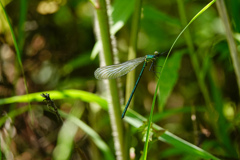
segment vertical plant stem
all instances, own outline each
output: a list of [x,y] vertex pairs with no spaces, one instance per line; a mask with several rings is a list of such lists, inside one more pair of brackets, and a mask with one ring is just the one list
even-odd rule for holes
[[[187,29],[186,29],[184,34],[187,45],[189,50],[189,54],[192,64],[195,74],[196,75],[199,86],[204,98],[205,102],[208,107],[209,110],[213,112],[213,109],[211,104],[210,95],[206,85],[205,84],[204,80],[204,76],[201,75],[202,72],[201,71],[199,63],[197,56],[194,52],[194,47],[191,36],[190,31]],[[179,9],[179,12],[182,23],[183,26],[187,25],[187,20],[185,11],[184,7],[183,2],[182,0],[177,0],[178,5]]]
[[21,0],[20,3],[20,13],[19,20],[19,24],[18,31],[19,29],[18,40],[18,44],[20,52],[22,55],[22,51],[24,43],[25,36],[24,31],[24,23],[26,19],[27,11],[27,0]]
[[6,19],[9,25],[10,30],[13,40],[14,46],[16,51],[17,57],[19,64],[21,70],[23,75],[24,75],[23,67],[20,55],[20,53],[17,43],[15,35],[12,27],[8,16],[0,0],[1,8],[3,9],[5,16]]
[[[138,34],[140,23],[142,0],[136,0],[135,5],[135,9],[133,13],[132,19],[132,23],[130,37],[130,41],[128,51],[128,60],[136,58],[137,52],[137,46]],[[127,74],[126,81],[126,87],[125,104],[126,104],[129,98],[135,84],[135,70],[134,70]],[[130,132],[129,125],[126,125],[127,130],[126,131],[126,139],[125,141],[126,153],[128,153],[129,145],[130,139],[131,141],[130,134],[131,134]],[[132,108],[134,105],[134,96],[129,106],[130,107]]]
[[[132,20],[132,24],[130,36],[130,40],[128,52],[128,60],[136,58],[138,34],[140,24],[141,8],[142,4],[142,0],[136,0],[134,13],[133,14]],[[135,84],[135,70],[133,70],[133,71],[127,74],[126,83],[126,94],[125,101],[127,102],[129,98]],[[130,105],[128,107],[133,106],[134,102],[134,100],[132,100]]]
[[223,0],[217,0],[216,3],[217,8],[221,19],[222,19],[224,27],[225,27],[227,41],[230,51],[231,56],[233,63],[234,71],[235,69],[236,78],[238,86],[239,93],[240,95],[240,62],[239,58],[236,44],[234,40],[231,28],[230,23],[226,9],[225,5]]
[[[194,70],[195,71],[198,82],[206,103],[209,109],[210,109],[208,113],[208,114],[210,118],[210,122],[212,122],[212,125],[215,130],[215,132],[218,136],[219,140],[225,142],[224,146],[225,145],[229,146],[226,148],[231,148],[231,144],[227,134],[226,131],[226,129],[222,129],[222,127],[224,128],[227,126],[225,125],[221,125],[223,124],[227,121],[223,115],[222,117],[222,103],[220,103],[217,105],[216,106],[215,94],[210,94],[209,91],[207,88],[207,87],[204,82],[204,77],[205,79],[203,72],[200,68],[200,66],[198,62],[196,54],[194,54],[194,49],[191,36],[189,30],[186,30],[184,35],[187,43],[188,49],[189,47],[190,56]],[[182,0],[177,0],[178,4],[181,18],[183,25],[186,25],[187,23],[186,19],[186,15]],[[213,102],[214,100],[215,107],[212,106],[211,103],[210,95],[213,97]],[[216,127],[216,121],[211,121],[213,120],[217,120],[217,124],[218,122],[220,124]],[[216,91],[212,93],[220,93],[214,89]],[[214,88],[212,82],[211,88]],[[222,99],[220,98],[221,96],[219,95],[218,94],[219,98],[217,99]],[[232,149],[231,150],[234,154],[234,149]],[[218,1],[215,2],[218,3]],[[221,108],[221,109],[217,109],[220,108]]]
[[[194,47],[192,41],[191,35],[189,29],[186,29],[184,34],[185,38],[188,48],[189,51],[192,64],[197,77],[199,85],[204,97],[205,101],[205,104],[206,102],[207,106],[210,106],[210,100],[208,91],[206,86],[205,86],[203,77],[200,77],[198,73],[199,73],[200,69],[196,54],[194,52]],[[187,23],[187,19],[184,7],[183,2],[182,0],[177,0],[179,11],[182,23],[182,24],[184,27]],[[197,129],[197,124],[196,120],[191,119],[193,120],[192,121],[194,132],[194,141],[197,146],[197,136],[196,136],[198,132]],[[192,110],[192,116],[196,116],[195,111],[196,110],[194,105],[191,106]]]
[[[122,160],[126,157],[125,154],[123,144],[123,127],[122,123],[120,106],[118,92],[117,84],[115,79],[111,79],[109,80],[108,81],[108,85],[110,92],[111,98],[111,102],[109,105],[109,112],[112,128],[112,134],[114,139],[115,151],[118,160]],[[106,65],[110,65],[113,64],[112,49],[110,35],[110,30],[108,17],[106,7],[106,1],[104,0],[99,0],[96,6],[97,19],[99,27],[100,33],[100,40],[102,44],[103,55],[105,62]]]
[[[144,148],[143,155],[142,159],[145,160],[147,159],[148,145],[149,141],[150,131],[152,123],[152,119],[153,115],[154,107],[157,95],[159,89],[158,89],[160,84],[160,80],[162,73],[161,71],[159,77],[159,78],[154,95],[154,96],[153,100],[150,114],[148,122],[148,127],[146,137]],[[212,5],[216,0],[213,0],[210,2],[194,16],[190,21],[179,34],[175,40],[170,48],[170,50],[169,50],[166,58],[163,64],[162,68],[163,70],[165,66],[169,56],[174,46],[179,38],[192,22],[200,15]]]
[[[21,59],[21,57],[19,49],[15,35],[12,27],[8,16],[3,6],[1,1],[0,0],[0,5],[4,13],[6,19],[8,23],[10,30],[14,45],[16,51],[17,59],[19,64],[20,70],[22,74],[24,81],[25,90],[27,95],[28,95],[27,81],[26,80],[24,71]],[[31,105],[29,100],[28,102],[29,106],[29,107],[31,111]]]

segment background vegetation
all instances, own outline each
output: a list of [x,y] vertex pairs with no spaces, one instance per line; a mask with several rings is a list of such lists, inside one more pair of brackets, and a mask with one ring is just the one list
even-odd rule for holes
[[[218,0],[199,16],[180,37],[165,62],[167,56],[160,57],[156,69],[161,72],[160,80],[146,68],[135,94],[135,98],[124,119],[121,119],[121,109],[126,103],[131,87],[135,83],[134,72],[127,78],[107,81],[99,81],[94,78],[94,71],[101,65],[108,65],[125,61],[148,54],[152,54],[156,50],[160,52],[168,51],[179,34],[191,19],[211,1],[206,0],[202,1],[191,1],[176,0],[162,1],[114,0],[107,4],[102,0],[97,1],[69,0],[34,1],[20,0],[0,0],[3,5],[0,11],[0,106],[1,114],[0,121],[1,159],[95,159],[160,159],[239,159],[239,125],[240,121],[239,106],[240,77],[239,50],[239,39],[240,23],[239,18],[240,2],[236,0],[226,1]],[[153,99],[158,79],[160,84],[156,103],[153,112],[152,123],[148,123],[148,118],[150,114]],[[55,112],[50,101],[43,101],[42,93],[48,93],[59,110],[62,121]],[[141,68],[136,69],[137,76]],[[150,140],[145,142],[147,136]]]

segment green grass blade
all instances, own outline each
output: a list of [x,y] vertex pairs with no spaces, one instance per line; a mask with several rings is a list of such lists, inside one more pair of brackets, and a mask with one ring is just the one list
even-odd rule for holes
[[226,36],[227,40],[230,52],[230,54],[232,59],[234,70],[236,75],[237,85],[238,83],[239,95],[240,93],[240,58],[239,54],[238,47],[235,42],[235,41],[232,29],[231,28],[231,23],[228,17],[228,13],[226,9],[225,2],[222,0],[218,0],[216,3],[217,8],[220,16],[223,22],[224,28],[225,26]]
[[9,26],[10,30],[13,40],[14,46],[16,51],[17,57],[19,64],[21,70],[24,75],[24,72],[21,59],[20,52],[18,47],[16,38],[11,24],[8,16],[3,6],[1,0],[0,2],[1,8],[3,11],[6,19]]
[[56,100],[59,99],[72,98],[77,99],[81,99],[82,101],[89,102],[93,102],[99,104],[103,109],[107,109],[108,105],[106,101],[106,100],[103,99],[96,95],[85,91],[77,90],[64,90],[60,91],[45,91],[41,92],[31,93],[28,95],[15,96],[7,98],[0,99],[0,105],[14,103],[19,103],[26,102],[31,101],[29,102],[35,101],[39,101],[37,102],[43,101],[43,97],[39,94],[46,93],[50,94],[51,98]]
[[[150,114],[148,122],[148,127],[146,139],[144,147],[143,155],[143,159],[145,160],[147,159],[148,145],[151,123],[152,125],[152,120],[154,108],[155,103],[158,90],[158,88],[160,84],[160,80],[162,75],[160,73],[160,75],[156,88],[153,100]],[[162,69],[164,69],[165,66],[171,51],[172,51],[173,48],[175,44],[179,38],[192,22],[207,9],[217,0],[213,0],[208,4],[194,16],[186,26],[180,33],[177,37],[175,41],[173,43],[168,53],[163,65]]]
[[[214,159],[218,159],[207,152],[202,150],[197,147],[174,135],[167,131],[165,133],[161,135],[158,139],[165,142],[177,148],[183,152],[188,152],[198,157],[206,157]],[[57,99],[74,98],[78,98],[86,102],[94,102],[102,106],[102,108],[107,110],[107,101],[91,93],[85,92],[86,91],[72,90],[64,90],[62,91],[44,91],[48,93],[49,93],[52,98],[56,100]],[[126,116],[124,120],[133,126],[137,128],[138,128],[143,125],[143,122],[147,120],[147,119],[133,111],[134,110],[129,109]],[[0,99],[0,105],[3,104],[26,102],[28,101],[26,95],[21,95],[23,96],[18,96],[2,99]],[[95,137],[93,133],[91,133],[91,128],[85,128],[84,124],[82,124],[83,122],[78,123],[79,119],[73,117],[73,119],[70,118],[71,122],[72,121],[79,126],[84,126],[82,129],[88,134],[93,134],[91,136]],[[30,101],[41,101],[44,99],[39,95],[44,92],[39,92],[30,94],[29,93]],[[24,107],[9,115],[15,117],[15,116],[28,110],[28,108]],[[65,113],[64,113],[60,111],[58,112],[65,118],[70,117]],[[154,124],[153,123],[153,127],[156,127],[156,129],[163,129],[158,126]],[[95,143],[100,143],[98,145],[102,146],[101,141]],[[0,119],[0,123],[3,123],[2,119],[1,121]],[[104,146],[103,144],[103,148],[104,150]]]
[[70,122],[71,122],[77,126],[85,132],[91,139],[95,144],[102,152],[105,158],[103,159],[109,160],[113,160],[114,158],[114,157],[108,146],[94,130],[78,118],[72,115],[70,115],[66,113],[60,111],[61,116],[68,119],[69,121]]
[[[6,12],[4,7],[3,6],[1,1],[0,0],[0,5],[2,10],[3,10],[5,17],[9,26],[10,30],[14,45],[16,52],[19,65],[21,72],[23,76],[25,89],[27,94],[28,94],[28,91],[27,84],[24,71],[21,59],[21,55],[18,47],[16,38],[11,24],[8,16]],[[29,102],[29,107],[31,107],[31,105],[29,101],[28,104]]]
[[27,8],[28,4],[27,0],[20,0],[20,13],[19,22],[18,33],[19,31],[18,36],[18,44],[21,55],[22,50],[25,40],[25,35],[24,24],[26,20],[27,12]]
[[[157,139],[163,142],[167,143],[176,148],[183,153],[187,153],[193,155],[198,158],[200,158],[217,160],[219,159],[206,151],[184,140],[180,138],[168,131],[165,131],[164,133],[158,136],[157,135]],[[148,120],[134,111],[130,109],[129,108],[128,113],[125,117],[124,120],[133,126],[137,128],[141,127],[141,126]],[[152,124],[153,131],[154,130],[155,130],[154,134],[163,131],[164,129],[157,125],[156,124]]]

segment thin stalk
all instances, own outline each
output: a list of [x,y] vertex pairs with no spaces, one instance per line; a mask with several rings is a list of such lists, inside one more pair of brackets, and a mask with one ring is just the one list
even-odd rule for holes
[[22,51],[24,43],[25,36],[24,27],[24,23],[26,20],[27,11],[27,7],[28,5],[27,0],[21,0],[20,3],[20,12],[19,21],[18,32],[19,30],[18,39],[18,44],[20,51],[21,55],[22,53]]
[[[6,19],[8,23],[12,37],[14,45],[16,52],[18,62],[20,69],[21,72],[24,80],[24,84],[26,92],[27,96],[28,95],[28,91],[26,79],[22,63],[21,58],[20,52],[18,46],[16,38],[11,24],[8,16],[6,12],[4,7],[3,6],[1,1],[0,0],[0,5],[4,13]],[[31,111],[31,105],[29,100],[28,102],[29,106],[29,107]]]
[[218,0],[217,2],[216,0],[216,5],[221,19],[222,19],[224,27],[225,27],[227,42],[230,50],[230,54],[233,62],[233,66],[235,71],[238,87],[239,93],[240,96],[240,62],[239,58],[236,44],[233,37],[233,33],[231,28],[230,23],[226,9],[225,4],[223,0]]
[[[130,41],[128,51],[128,60],[136,58],[138,34],[140,24],[141,8],[142,4],[142,0],[136,0],[134,13],[133,14],[132,20],[132,24],[130,36]],[[135,84],[135,70],[133,70],[133,71],[127,74],[126,83],[126,92],[125,101],[127,102],[129,98]],[[134,102],[134,100],[132,100],[130,105],[129,106],[129,107],[133,106]]]
[[[119,100],[117,84],[115,79],[111,79],[109,80],[108,81],[108,85],[110,92],[111,98],[111,102],[109,105],[109,113],[111,122],[114,141],[115,147],[115,152],[118,160],[121,160],[126,158],[123,145],[123,126],[122,121],[120,116],[121,116],[120,104]],[[98,0],[96,6],[98,7],[95,7],[97,16],[98,26],[99,24],[100,37],[99,37],[101,41],[104,59],[106,65],[110,65],[113,64],[113,60],[112,53],[113,53],[111,44],[110,33],[109,21],[106,8],[106,1],[104,0]]]
[[[184,34],[187,45],[188,46],[189,54],[194,71],[197,78],[197,79],[199,86],[204,98],[206,104],[210,110],[210,111],[214,111],[213,110],[211,103],[210,95],[206,85],[205,84],[204,80],[204,76],[201,75],[202,72],[201,71],[197,55],[194,52],[194,47],[191,35],[189,30],[187,29],[186,29]],[[182,0],[177,0],[178,5],[179,9],[180,18],[181,18],[182,24],[184,27],[187,23],[186,12],[185,13],[184,5]]]
[[[217,134],[220,141],[226,140],[224,145],[228,145],[227,149],[228,148],[231,148],[231,144],[229,139],[227,133],[223,131],[222,127],[224,128],[227,126],[225,125],[220,125],[224,122],[226,122],[226,120],[224,116],[220,116],[222,115],[222,111],[221,105],[222,107],[222,103],[219,103],[219,105],[216,105],[216,97],[214,100],[215,94],[213,93],[219,93],[215,88],[215,92],[212,92],[211,97],[212,95],[213,99],[215,105],[211,105],[210,93],[206,86],[204,82],[203,70],[201,69],[200,68],[198,63],[196,54],[194,54],[194,49],[190,32],[188,31],[190,30],[186,30],[184,35],[187,43],[188,49],[189,47],[190,56],[194,70],[198,80],[198,83],[202,92],[204,96],[205,101],[209,109],[210,109],[208,113],[211,118],[210,122],[211,122],[216,134]],[[187,24],[186,19],[186,15],[183,4],[182,0],[178,0],[179,7],[181,19],[182,19],[183,25]],[[215,122],[217,121],[212,121],[212,119],[216,119],[219,124],[216,128]],[[234,154],[234,150],[232,149],[229,150],[232,152],[232,156]],[[232,41],[230,43],[234,43],[233,38]],[[219,2],[220,1],[216,1],[217,5]],[[212,83],[211,88],[214,88]],[[204,61],[206,61],[206,58],[204,58]],[[207,77],[210,79],[211,79],[211,77]],[[221,109],[216,109],[218,108],[221,108]],[[235,49],[234,53],[236,51]],[[218,113],[218,115],[215,114]]]
[[[152,120],[154,108],[157,95],[159,89],[158,89],[160,84],[160,80],[162,73],[163,72],[160,72],[159,79],[157,83],[157,84],[153,100],[152,105],[152,106],[148,122],[148,127],[146,137],[144,148],[143,154],[143,158],[141,159],[146,160],[147,158],[148,147],[149,141],[150,131],[152,124]],[[217,0],[213,0],[210,2],[194,16],[190,21],[179,34],[173,43],[171,47],[163,64],[162,68],[163,70],[165,66],[171,51],[172,51],[173,48],[179,38],[192,22],[206,10]]]
[[[128,60],[136,58],[137,52],[137,46],[138,34],[140,23],[142,0],[136,0],[135,5],[135,9],[133,13],[132,20],[131,31],[130,35],[130,39],[128,51]],[[132,91],[135,84],[135,70],[133,70],[133,71],[127,74],[126,81],[126,87],[125,104],[126,104],[130,96]],[[130,132],[129,125],[126,125],[127,130],[126,131],[126,139],[125,141],[126,153],[128,153],[130,138]],[[134,104],[134,96],[129,106],[129,107],[133,108]]]

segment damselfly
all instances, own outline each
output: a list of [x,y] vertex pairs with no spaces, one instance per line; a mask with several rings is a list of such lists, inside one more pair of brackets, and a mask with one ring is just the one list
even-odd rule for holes
[[137,67],[140,63],[144,62],[142,69],[139,75],[132,92],[127,103],[125,108],[122,114],[122,118],[124,118],[126,112],[133,96],[139,82],[139,80],[140,80],[144,70],[147,65],[148,62],[152,62],[152,65],[161,54],[155,50],[154,55],[148,55],[127,61],[123,63],[97,68],[95,72],[94,71],[95,78],[100,80],[103,79],[114,79],[122,76],[128,73]]

